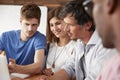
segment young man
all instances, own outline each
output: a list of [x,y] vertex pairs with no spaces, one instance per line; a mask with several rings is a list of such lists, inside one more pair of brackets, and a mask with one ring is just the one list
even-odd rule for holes
[[109,60],[108,64],[104,65],[106,66],[104,67],[102,72],[98,78],[98,80],[120,80],[120,0],[93,0],[94,5],[93,12],[94,17],[96,25],[98,31],[100,36],[101,36],[103,44],[106,48],[115,48],[113,47],[117,48],[118,52],[119,53],[114,56],[114,58],[113,56],[111,60]]
[[44,35],[37,31],[37,29],[40,23],[41,12],[39,7],[35,4],[27,4],[23,5],[20,12],[20,16],[21,30],[15,30],[2,33],[2,35],[0,37],[0,54],[3,50],[4,51],[6,52],[6,56],[9,63],[8,68],[9,66],[9,71],[12,73],[16,73],[33,74],[40,73],[41,70],[43,65],[45,49],[46,47],[46,39]]
[[[61,70],[57,72],[52,76],[51,77],[43,76],[39,79],[42,80],[69,80],[73,78],[75,74],[77,80],[95,80],[101,70],[102,67],[105,60],[106,60],[115,53],[114,50],[108,50],[103,47],[101,43],[101,41],[95,30],[95,26],[92,17],[86,12],[90,12],[87,10],[89,10],[87,6],[88,4],[80,2],[75,1],[71,1],[71,2],[65,5],[61,11],[61,13],[60,17],[64,19],[65,23],[67,24],[65,29],[68,33],[71,39],[78,39],[78,43],[77,43],[75,52],[74,57],[70,58],[70,61],[63,66]],[[89,5],[89,6],[91,5],[92,6],[91,2]],[[85,8],[83,6],[84,4]],[[86,10],[88,11],[85,11]],[[104,54],[105,53],[107,54]]]

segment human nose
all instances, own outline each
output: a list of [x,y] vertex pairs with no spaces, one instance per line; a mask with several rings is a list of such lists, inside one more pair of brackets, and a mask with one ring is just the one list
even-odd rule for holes
[[54,26],[54,30],[57,31],[58,30],[58,26]]
[[31,31],[32,30],[32,26],[30,24],[28,27],[28,31]]

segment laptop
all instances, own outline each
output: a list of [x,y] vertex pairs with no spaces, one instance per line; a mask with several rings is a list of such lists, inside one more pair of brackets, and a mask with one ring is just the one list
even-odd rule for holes
[[8,68],[7,64],[7,60],[5,56],[1,55],[0,56],[0,80],[11,80],[9,79],[14,77],[25,78],[30,76],[28,74],[24,74],[14,73],[10,74]]

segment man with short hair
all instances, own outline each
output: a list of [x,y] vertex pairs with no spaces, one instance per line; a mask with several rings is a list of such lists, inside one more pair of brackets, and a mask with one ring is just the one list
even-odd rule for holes
[[51,77],[43,76],[39,79],[42,80],[71,80],[76,74],[76,79],[79,80],[95,80],[98,75],[100,72],[103,65],[104,61],[111,57],[115,52],[116,51],[112,50],[105,49],[101,43],[101,40],[97,34],[97,32],[95,30],[95,26],[93,20],[91,16],[88,12],[89,8],[87,5],[92,6],[92,3],[88,4],[83,2],[80,2],[76,0],[77,1],[72,1],[65,5],[61,11],[60,16],[60,18],[63,18],[66,24],[66,28],[65,29],[68,33],[71,39],[78,39],[76,46],[76,48],[73,54],[75,55],[63,66],[61,70],[57,72],[52,76]]
[[22,6],[20,13],[20,16],[21,30],[14,30],[2,33],[2,35],[0,37],[0,54],[3,50],[4,51],[6,52],[6,56],[9,64],[8,66],[10,73],[18,73],[31,74],[35,74],[40,73],[41,70],[43,65],[44,60],[44,56],[46,45],[46,39],[44,35],[37,31],[38,27],[40,23],[41,11],[39,7],[35,4],[33,4],[29,3],[31,4],[26,4]]
[[109,48],[113,48],[115,47],[117,49],[118,53],[119,54],[117,54],[113,57],[108,62],[103,69],[99,77],[98,76],[98,80],[120,80],[120,0],[93,0],[94,5],[93,12],[94,18],[96,25],[97,31],[98,29],[99,34],[102,39],[102,40],[104,47]]

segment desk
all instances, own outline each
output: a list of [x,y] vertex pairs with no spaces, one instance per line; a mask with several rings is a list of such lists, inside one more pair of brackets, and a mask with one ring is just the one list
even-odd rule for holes
[[[38,77],[39,79],[41,75],[39,74],[35,75],[34,75],[27,78],[24,80],[39,80]],[[71,80],[76,80],[76,77],[75,77]]]

